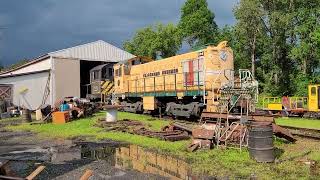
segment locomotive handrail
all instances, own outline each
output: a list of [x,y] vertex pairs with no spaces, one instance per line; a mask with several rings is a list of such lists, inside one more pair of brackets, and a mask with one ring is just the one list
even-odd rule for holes
[[[204,86],[205,82],[201,81],[200,80],[200,76],[199,76],[202,71],[194,71],[188,73],[198,73],[198,77],[199,81],[186,81],[185,78],[181,78],[185,80],[181,81],[176,81],[176,76],[182,76],[186,74],[187,73],[183,73],[167,74],[162,76],[158,76],[144,77],[135,79],[127,80],[128,84],[128,92],[130,91],[130,87],[135,88],[137,93],[138,92],[146,92],[153,91],[153,92],[165,90],[166,92],[169,88],[170,90],[168,91],[172,91],[172,86],[176,86],[174,88],[175,91],[185,90],[188,91],[188,89],[196,90],[195,89],[195,88],[200,92],[201,87]],[[169,76],[174,77],[176,83],[168,83],[165,81],[167,76],[168,78]],[[162,84],[157,84],[156,82],[156,78],[160,78],[164,76],[164,80]],[[151,85],[146,85],[146,80],[148,80],[149,79],[153,79],[153,83],[149,84]],[[130,86],[131,82],[135,82],[134,87]],[[143,80],[143,85],[139,82]],[[153,88],[152,90],[149,88]]]

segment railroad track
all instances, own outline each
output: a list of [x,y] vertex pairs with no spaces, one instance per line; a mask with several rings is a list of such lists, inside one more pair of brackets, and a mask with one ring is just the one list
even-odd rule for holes
[[[303,128],[289,126],[279,125],[277,125],[283,128],[288,129],[292,135],[301,137],[315,139],[320,140],[320,130],[315,129]],[[196,125],[200,122],[197,120],[183,120],[175,119],[171,117],[167,116],[162,116],[161,118],[166,120],[170,120],[176,123],[178,123],[187,127],[194,126],[192,125]],[[148,115],[152,118],[159,118],[159,116],[154,116]]]
[[298,136],[306,138],[310,138],[320,140],[320,130],[315,129],[303,128],[289,126],[285,126],[281,125],[279,126],[287,129],[288,129],[292,135]]
[[[315,139],[320,140],[320,130],[315,129],[303,128],[289,126],[279,125],[281,127],[289,130],[292,135],[301,137]],[[174,120],[172,121],[187,125],[195,125],[199,122],[197,121],[193,121],[175,120],[169,117],[163,117],[163,119]]]

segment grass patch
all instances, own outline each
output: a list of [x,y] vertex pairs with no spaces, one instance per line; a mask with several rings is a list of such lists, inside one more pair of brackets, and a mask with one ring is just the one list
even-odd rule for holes
[[309,119],[301,118],[289,118],[283,117],[281,118],[277,118],[276,120],[276,124],[279,125],[289,126],[294,127],[306,128],[315,129],[319,129],[320,131],[320,120]]
[[[120,132],[112,131],[105,131],[104,129],[94,126],[96,120],[105,116],[105,112],[101,112],[92,117],[82,119],[62,125],[47,124],[35,125],[31,125],[26,123],[16,126],[6,127],[12,130],[26,130],[38,133],[41,136],[53,138],[68,138],[80,136],[92,136],[97,140],[108,139],[130,143],[151,149],[183,159],[190,163],[193,173],[222,177],[241,178],[248,179],[253,173],[260,179],[309,179],[310,175],[308,167],[300,162],[294,161],[288,161],[278,164],[269,164],[257,163],[249,157],[249,153],[247,149],[240,151],[236,149],[221,149],[215,148],[211,150],[199,151],[191,153],[186,150],[187,145],[192,141],[190,140],[174,142],[169,142],[147,137]],[[313,141],[309,142],[305,141],[296,144],[286,143],[276,139],[275,144],[278,150],[279,159],[286,159],[309,150],[313,152],[306,157],[314,160],[320,160],[318,143]],[[120,112],[119,111],[118,116],[119,120],[128,119],[141,121],[154,130],[160,130],[164,125],[168,125],[170,121],[153,118],[149,116]],[[277,123],[287,120],[277,119]]]
[[[135,135],[127,133],[121,132],[112,131],[106,132],[102,128],[93,126],[98,121],[96,120],[105,116],[105,112],[99,112],[95,116],[74,121],[64,124],[46,124],[32,125],[28,123],[24,123],[20,125],[16,126],[12,126],[6,127],[11,130],[16,130],[29,131],[37,133],[41,136],[52,138],[71,138],[79,136],[93,136],[97,140],[105,139],[109,139],[126,142],[133,144],[139,145],[144,147],[148,147],[156,149],[160,148],[161,150],[173,152],[178,152],[184,149],[190,141],[169,142],[143,136]],[[123,112],[118,112],[119,120],[128,119],[134,120],[141,121],[147,125],[150,129],[155,130],[160,130],[164,125],[168,125],[170,121],[161,120],[142,115],[134,114]]]
[[150,127],[150,129],[157,131],[161,130],[162,127],[170,124],[170,121],[166,120],[162,120],[158,118],[155,118],[148,116],[140,114],[136,114],[125,112],[119,112],[118,114],[118,118],[119,120],[128,119],[140,121],[144,123]]
[[12,118],[8,118],[0,119],[0,122],[8,122],[12,121],[19,120],[22,118],[20,117],[10,117]]

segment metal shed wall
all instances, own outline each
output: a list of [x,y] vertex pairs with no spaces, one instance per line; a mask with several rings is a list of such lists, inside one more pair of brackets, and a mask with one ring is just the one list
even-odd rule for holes
[[[42,72],[30,74],[25,74],[21,76],[16,76],[0,78],[0,84],[12,84],[13,86],[13,103],[16,105],[23,106],[29,109],[34,110],[38,108],[41,105],[46,84],[48,79],[49,71],[44,71],[46,72]],[[50,99],[51,98],[48,98],[46,104],[51,104]],[[25,93],[20,93],[22,89],[26,89]]]
[[53,60],[53,66],[52,71],[54,92],[53,90],[53,100],[56,101],[68,96],[73,96],[80,97],[80,61],[78,60],[76,61],[72,59],[60,58],[52,58]]

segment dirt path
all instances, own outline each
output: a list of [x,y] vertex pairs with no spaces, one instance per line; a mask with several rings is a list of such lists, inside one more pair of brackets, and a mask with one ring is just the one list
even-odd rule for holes
[[[38,166],[42,164],[46,166],[45,170],[36,179],[79,179],[84,172],[88,169],[93,170],[94,173],[91,179],[164,179],[163,177],[149,174],[141,173],[137,171],[128,169],[124,169],[120,167],[115,167],[115,160],[113,154],[104,153],[102,158],[96,155],[97,152],[88,150],[84,152],[83,145],[76,145],[73,140],[55,139],[48,139],[40,138],[36,135],[30,132],[14,132],[6,130],[5,126],[19,123],[19,120],[7,121],[0,120],[0,162],[6,160],[10,160],[8,167],[14,175],[22,177],[26,176],[34,170]],[[110,141],[101,143],[97,145],[103,145],[103,151],[114,151],[115,147],[121,144]],[[105,147],[111,147],[109,149]],[[93,142],[90,147],[94,144]]]

